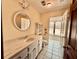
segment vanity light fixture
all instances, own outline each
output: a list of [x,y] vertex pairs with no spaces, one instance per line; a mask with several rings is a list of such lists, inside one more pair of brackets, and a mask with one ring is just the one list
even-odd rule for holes
[[20,2],[19,0],[19,5],[24,9],[28,8],[29,6],[29,2],[26,0],[21,0]]

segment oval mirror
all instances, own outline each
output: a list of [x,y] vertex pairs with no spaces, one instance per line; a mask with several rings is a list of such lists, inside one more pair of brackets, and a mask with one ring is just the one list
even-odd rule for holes
[[19,12],[15,14],[14,17],[14,25],[15,25],[17,29],[24,31],[28,29],[30,26],[30,20],[29,16],[26,15],[26,14]]

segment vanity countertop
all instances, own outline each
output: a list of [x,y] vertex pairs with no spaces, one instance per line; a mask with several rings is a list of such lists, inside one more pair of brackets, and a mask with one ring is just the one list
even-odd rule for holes
[[[29,40],[26,38],[26,39],[20,39],[20,40],[19,39],[16,39],[16,40],[9,40],[9,41],[7,41],[4,43],[4,57],[5,59],[9,59],[9,57],[13,56],[14,55],[25,48],[27,48],[28,46],[37,40],[36,37],[34,36],[35,37],[29,38],[30,40]],[[34,39],[33,38],[34,38]],[[32,39],[33,39],[33,40]]]

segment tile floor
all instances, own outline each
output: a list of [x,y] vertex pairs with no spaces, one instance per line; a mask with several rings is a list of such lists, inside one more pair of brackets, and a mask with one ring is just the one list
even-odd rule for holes
[[37,59],[63,59],[63,52],[64,52],[63,48],[64,42],[64,38],[62,38],[55,36],[49,36],[49,42],[47,46],[42,50]]

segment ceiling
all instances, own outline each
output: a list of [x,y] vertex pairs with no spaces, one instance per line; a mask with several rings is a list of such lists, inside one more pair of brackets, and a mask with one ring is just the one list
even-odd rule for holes
[[68,8],[72,2],[72,0],[52,0],[52,5],[53,6],[49,7],[42,6],[41,1],[43,0],[28,0],[31,6],[32,5],[39,13],[43,13],[53,11],[61,9]]

